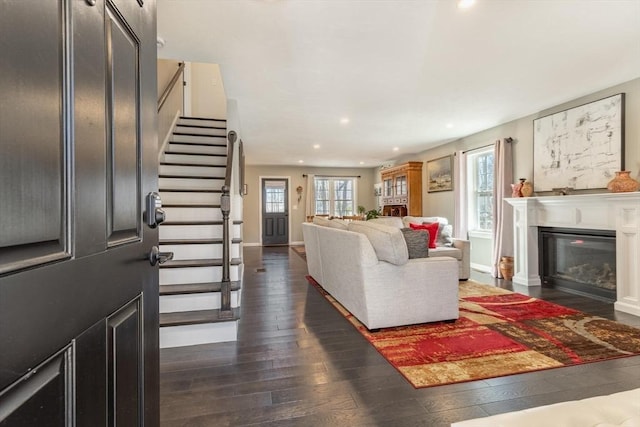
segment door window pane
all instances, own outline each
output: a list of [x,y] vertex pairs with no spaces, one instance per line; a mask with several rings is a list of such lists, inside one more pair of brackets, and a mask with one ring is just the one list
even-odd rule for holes
[[285,195],[286,183],[283,181],[265,181],[265,213],[285,213]]

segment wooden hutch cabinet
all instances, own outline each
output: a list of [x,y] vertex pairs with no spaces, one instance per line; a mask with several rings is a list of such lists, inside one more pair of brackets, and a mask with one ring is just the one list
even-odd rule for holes
[[382,185],[382,201],[383,209],[382,214],[386,216],[422,216],[422,162],[407,162],[407,163],[389,168],[381,171]]

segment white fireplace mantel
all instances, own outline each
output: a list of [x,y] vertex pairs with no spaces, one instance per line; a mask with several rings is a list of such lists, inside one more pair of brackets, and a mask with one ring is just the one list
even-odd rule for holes
[[532,286],[541,286],[541,281],[538,266],[538,227],[557,227],[579,229],[614,230],[616,235],[616,261],[617,295],[614,309],[640,317],[640,191],[629,193],[606,193],[560,196],[517,198],[509,198],[504,200],[513,207],[514,247],[514,270],[513,283],[517,285]]

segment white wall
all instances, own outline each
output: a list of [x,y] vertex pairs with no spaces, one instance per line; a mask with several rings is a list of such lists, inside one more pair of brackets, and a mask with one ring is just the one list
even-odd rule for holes
[[219,66],[218,64],[192,63],[190,73],[191,77],[191,81],[186,83],[191,85],[191,114],[195,117],[203,117],[221,119],[227,119],[227,101]]

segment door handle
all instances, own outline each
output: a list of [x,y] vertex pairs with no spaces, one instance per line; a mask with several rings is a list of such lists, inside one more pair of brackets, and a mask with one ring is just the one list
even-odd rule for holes
[[154,266],[158,264],[162,264],[173,259],[175,253],[171,252],[161,252],[157,246],[153,246],[149,254],[148,259],[151,265]]

